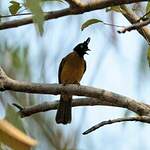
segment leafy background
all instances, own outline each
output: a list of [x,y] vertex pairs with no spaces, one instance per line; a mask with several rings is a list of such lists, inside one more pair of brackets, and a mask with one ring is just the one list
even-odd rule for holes
[[[66,8],[67,4],[63,1],[59,0],[46,0],[4,1],[0,0],[0,12],[1,16],[14,15],[20,13],[27,13],[31,12],[33,15],[34,25],[28,25],[16,28],[4,30],[0,30],[0,64],[5,70],[9,76],[15,79],[20,80],[44,83],[57,83],[57,79],[58,67],[61,60],[65,55],[72,51],[73,47],[80,42],[84,41],[87,37],[91,37],[91,41],[89,46],[92,51],[85,58],[87,62],[87,70],[82,80],[81,84],[102,88],[134,98],[139,99],[145,102],[149,103],[150,84],[150,75],[147,57],[149,57],[147,42],[143,40],[141,36],[135,31],[121,35],[116,32],[118,28],[111,26],[106,26],[105,23],[121,25],[130,25],[119,12],[118,8],[114,7],[106,10],[99,10],[81,15],[75,16],[69,16],[44,22],[44,16],[42,12]],[[148,133],[150,129],[150,126],[137,123],[117,124],[102,128],[86,136],[82,136],[82,132],[98,122],[112,118],[132,115],[129,111],[117,108],[95,106],[89,107],[83,107],[73,108],[73,120],[71,124],[66,126],[55,124],[55,111],[40,113],[27,118],[21,119],[16,115],[16,110],[11,104],[14,102],[24,106],[28,106],[46,101],[52,101],[59,98],[58,96],[30,94],[11,92],[0,93],[0,111],[1,117],[5,117],[15,125],[20,128],[25,132],[39,141],[39,145],[35,148],[36,150],[61,149],[76,149],[80,150],[95,149],[104,149],[109,150],[113,149],[120,150],[126,149],[130,150],[137,149],[142,149],[146,150],[150,149]],[[130,5],[130,8],[135,11],[138,15],[143,15],[149,11],[149,2],[147,3],[141,3]],[[13,17],[1,17],[1,21],[6,21],[25,17],[23,16],[17,16]]]

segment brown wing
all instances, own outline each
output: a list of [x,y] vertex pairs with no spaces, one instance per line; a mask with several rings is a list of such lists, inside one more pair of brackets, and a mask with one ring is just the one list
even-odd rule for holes
[[63,58],[59,66],[58,76],[59,84],[61,84],[61,78],[60,78],[63,67],[66,60],[65,58],[67,57]]

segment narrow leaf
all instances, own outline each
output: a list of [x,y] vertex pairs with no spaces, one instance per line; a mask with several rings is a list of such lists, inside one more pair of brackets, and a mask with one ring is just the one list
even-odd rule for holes
[[147,58],[149,66],[150,68],[150,46],[147,51]]
[[84,23],[82,24],[81,29],[82,31],[89,26],[94,24],[96,23],[100,23],[104,22],[98,19],[90,19],[88,20]]
[[40,4],[41,2],[41,0],[26,0],[26,5],[31,12],[32,12],[33,16],[33,21],[35,24],[36,25],[37,25],[38,30],[42,36],[44,29],[43,30],[44,19],[44,15]]
[[9,6],[9,10],[12,15],[15,15],[21,7],[20,3],[19,3],[15,1],[10,1],[11,5]]

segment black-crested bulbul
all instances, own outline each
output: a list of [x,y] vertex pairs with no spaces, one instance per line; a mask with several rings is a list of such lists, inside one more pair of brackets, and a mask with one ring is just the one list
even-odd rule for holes
[[[69,53],[67,56],[63,58],[60,64],[59,69],[58,75],[59,83],[64,85],[69,84],[80,84],[80,81],[86,69],[86,63],[84,59],[84,55],[89,53],[86,52],[89,51],[88,45],[90,41],[90,38],[87,39],[87,40],[82,43],[78,44],[73,50],[73,52]],[[72,95],[66,94],[61,94],[60,99],[59,105],[57,111],[56,118],[56,122],[59,123],[66,124],[71,122],[71,111],[72,99]]]

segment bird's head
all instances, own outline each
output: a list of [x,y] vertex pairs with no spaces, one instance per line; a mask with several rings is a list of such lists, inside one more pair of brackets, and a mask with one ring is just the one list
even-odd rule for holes
[[89,41],[90,43],[90,39],[88,36],[87,40],[82,43],[79,43],[74,49],[75,53],[76,51],[80,57],[82,57],[86,54],[89,54],[86,52],[91,50],[88,48]]

